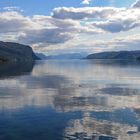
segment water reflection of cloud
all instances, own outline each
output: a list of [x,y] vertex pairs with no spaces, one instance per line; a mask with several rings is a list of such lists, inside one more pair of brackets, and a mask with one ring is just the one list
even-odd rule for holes
[[43,76],[41,75],[39,76],[23,77],[19,82],[22,84],[26,84],[26,88],[31,89],[35,89],[35,88],[37,89],[41,88],[41,89],[43,88],[47,88],[58,89],[67,84],[70,83],[69,80],[70,79],[66,79],[68,78],[60,75],[47,75]]
[[[82,139],[87,139],[100,140],[100,138],[105,138],[109,140],[127,140],[131,139],[136,140],[139,138],[140,134],[140,133],[136,133],[138,132],[138,130],[136,126],[134,126],[123,124],[107,121],[99,121],[93,118],[89,117],[83,117],[82,119],[78,119],[72,120],[68,122],[68,127],[66,128],[64,133],[65,137],[66,140],[71,139],[72,139],[76,140],[77,138]],[[128,133],[130,132],[134,132],[134,135],[130,136]]]
[[[32,74],[29,76],[21,76],[17,78],[11,79],[0,80],[0,86],[1,88],[0,97],[5,99],[0,100],[1,105],[7,107],[10,103],[9,108],[14,106],[15,103],[15,108],[19,106],[33,103],[34,105],[38,105],[42,106],[50,104],[57,110],[66,112],[71,111],[77,111],[81,110],[82,111],[86,110],[90,111],[97,110],[113,110],[119,108],[127,107],[131,108],[135,107],[136,108],[140,108],[140,103],[139,99],[140,93],[140,89],[132,85],[137,82],[135,80],[139,80],[139,77],[136,78],[135,71],[140,71],[137,67],[131,68],[130,66],[126,67],[118,66],[113,67],[110,65],[104,65],[96,63],[88,63],[88,61],[74,61],[67,63],[64,61],[60,62],[54,61],[37,64],[33,70]],[[131,85],[126,80],[125,82],[123,77],[128,77],[132,83]],[[112,73],[112,75],[108,77],[108,73]],[[113,78],[114,79],[118,79],[117,83]],[[48,98],[52,98],[48,102]],[[46,103],[44,102],[46,98]]]
[[[140,80],[139,73],[140,72],[139,65],[133,65],[133,63],[128,65],[122,65],[116,64],[118,65],[109,64],[111,65],[107,64],[105,66],[105,62],[100,63],[88,61],[86,60],[80,60],[82,61],[76,60],[78,61],[49,61],[45,63],[41,63],[41,65],[38,64],[34,69],[32,73],[33,75],[37,75],[37,76],[41,74],[44,75],[49,74],[58,75],[62,75],[67,77],[70,79],[74,79],[75,84],[76,83],[80,83],[89,82],[91,85],[91,81],[94,85],[94,83],[99,83],[103,82],[103,84],[113,84],[111,83],[118,84],[128,84],[132,87],[133,86],[135,87],[140,84]],[[42,69],[39,68],[42,67]],[[131,81],[130,79],[131,77]]]
[[[33,106],[37,108],[41,108],[45,107],[46,109],[51,108],[57,113],[72,113],[77,114],[77,112],[81,112],[82,118],[78,116],[77,118],[68,121],[68,124],[64,132],[66,139],[71,138],[77,138],[81,137],[97,139],[104,138],[118,138],[118,140],[125,140],[125,138],[128,140],[132,138],[137,140],[140,135],[137,131],[138,131],[139,120],[140,98],[140,79],[139,74],[140,70],[139,67],[133,67],[129,66],[125,67],[116,65],[115,66],[109,65],[105,65],[98,63],[91,63],[87,61],[66,62],[64,61],[58,63],[57,61],[48,61],[46,62],[37,64],[30,75],[21,75],[18,77],[14,77],[9,79],[5,78],[0,80],[0,112],[7,111],[11,110],[15,112],[28,107]],[[123,118],[126,109],[130,109],[128,118]],[[130,121],[130,117],[133,118],[133,122]],[[127,133],[133,133],[132,137]],[[101,117],[101,120],[97,120]],[[125,124],[120,124],[123,122]]]

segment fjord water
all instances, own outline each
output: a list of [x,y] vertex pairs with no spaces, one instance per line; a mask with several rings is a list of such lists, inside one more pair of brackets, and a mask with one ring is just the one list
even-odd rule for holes
[[77,60],[62,60],[60,61],[52,60],[46,61],[38,61],[33,64],[6,64],[0,65],[0,140],[138,140],[140,137],[140,63],[138,62],[121,61]]

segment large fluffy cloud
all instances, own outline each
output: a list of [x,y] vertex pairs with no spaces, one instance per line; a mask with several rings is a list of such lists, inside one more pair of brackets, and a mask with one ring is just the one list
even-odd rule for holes
[[110,20],[103,22],[97,22],[93,23],[93,26],[97,27],[109,32],[116,33],[114,32],[126,31],[132,29],[136,27],[139,27],[140,25],[140,21],[138,20],[136,20],[131,18],[125,19],[121,19],[121,18],[119,19]]
[[38,28],[37,24],[31,21],[31,19],[20,14],[20,13],[13,11],[9,12],[1,12],[0,15],[0,33],[15,32],[26,30],[30,29],[31,28]]
[[[71,44],[71,42],[76,43],[75,39],[83,38],[92,35],[93,37],[93,41],[95,40],[94,35],[102,33],[100,34],[105,37],[109,33],[118,34],[121,32],[127,32],[140,26],[140,11],[139,7],[140,1],[138,0],[129,8],[102,7],[83,7],[79,8],[69,7],[61,7],[55,8],[50,16],[42,15],[25,16],[22,12],[10,10],[6,8],[3,12],[0,12],[0,39],[7,41],[16,41],[20,43],[31,44],[29,45],[41,44],[49,46],[61,44],[67,42]],[[89,1],[82,0],[83,2],[88,4]],[[119,41],[123,42],[122,40]]]
[[79,8],[69,7],[71,8],[63,7],[58,7],[60,8],[55,8],[52,13],[52,15],[54,18],[63,19],[67,19],[80,20],[90,18],[110,18],[110,16],[111,16],[116,13],[117,13],[121,10],[125,10],[124,8],[120,8],[108,7],[89,7]]
[[[63,7],[59,8],[55,8],[52,15],[54,18],[65,19],[81,20],[90,18],[95,23],[91,24],[95,27],[101,28],[102,29],[113,33],[114,32],[126,31],[134,28],[140,26],[140,9],[134,9],[128,8],[130,9],[122,8],[104,7],[95,7],[77,8],[70,8]],[[97,19],[100,19],[100,21],[97,21]]]
[[46,44],[43,46],[49,46],[47,45],[54,44],[63,43],[81,34],[97,34],[103,32],[101,30],[94,27],[91,27],[91,25],[82,25],[80,21],[69,19],[60,19],[54,18],[50,16],[40,15],[35,15],[31,17],[24,16],[23,14],[16,11],[9,11],[5,12],[1,12],[0,14],[1,16],[0,19],[0,28],[1,28],[0,32],[2,40],[3,40],[3,38],[7,41],[16,41],[20,43],[31,44],[29,45],[44,43]]
[[56,28],[52,29],[45,29],[31,30],[27,31],[23,34],[18,37],[18,40],[24,43],[25,42],[29,44],[40,43],[55,44],[59,43],[63,43],[68,40],[72,38],[73,38],[72,34],[65,30],[60,28]]
[[[90,33],[95,34],[100,32],[100,30],[98,30],[82,26],[79,21],[69,20],[56,19],[51,17],[52,16],[35,15],[32,17],[28,17],[21,14],[16,11],[11,11],[7,12],[1,12],[0,15],[0,29],[1,38],[4,36],[6,39],[8,38],[11,39],[12,37],[9,38],[9,36],[11,33],[14,37],[14,41],[16,36],[18,42],[23,43],[29,44],[40,43],[54,44],[59,43],[63,43],[67,41],[72,38],[81,33]],[[5,37],[7,34],[7,38]]]

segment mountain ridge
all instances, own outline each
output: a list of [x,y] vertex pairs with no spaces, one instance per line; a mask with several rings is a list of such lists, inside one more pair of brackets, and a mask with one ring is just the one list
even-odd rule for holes
[[86,57],[86,59],[124,59],[122,60],[126,59],[137,60],[140,58],[140,50],[135,50],[137,51],[117,51],[103,52],[91,54]]
[[33,61],[39,59],[35,54],[30,46],[25,45],[17,43],[11,42],[6,42],[0,41],[0,63],[5,62],[12,62],[27,61]]

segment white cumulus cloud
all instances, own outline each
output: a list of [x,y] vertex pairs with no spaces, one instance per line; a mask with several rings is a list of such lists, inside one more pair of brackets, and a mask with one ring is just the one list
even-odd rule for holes
[[82,4],[87,5],[89,5],[91,0],[83,0],[82,3]]

